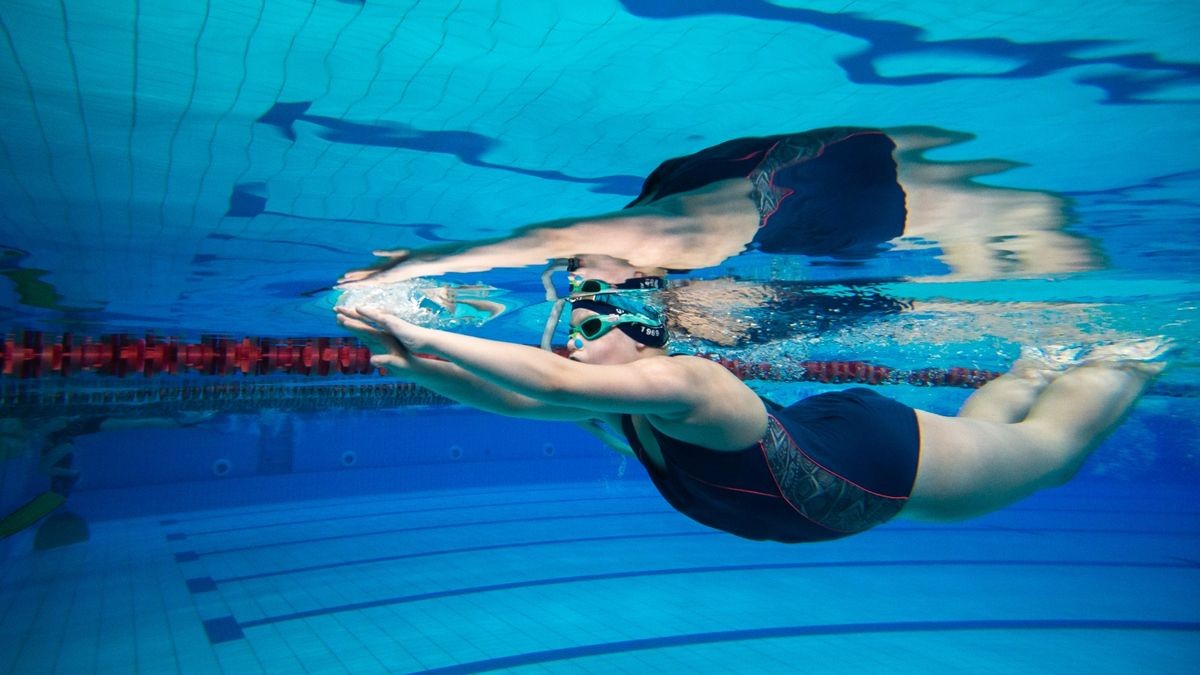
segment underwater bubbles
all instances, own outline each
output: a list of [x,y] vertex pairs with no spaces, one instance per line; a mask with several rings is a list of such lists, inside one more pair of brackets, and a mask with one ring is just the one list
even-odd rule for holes
[[334,306],[343,308],[384,311],[416,324],[443,329],[482,324],[507,310],[507,306],[496,299],[504,291],[490,286],[456,286],[419,278],[386,284],[358,284],[341,291]]

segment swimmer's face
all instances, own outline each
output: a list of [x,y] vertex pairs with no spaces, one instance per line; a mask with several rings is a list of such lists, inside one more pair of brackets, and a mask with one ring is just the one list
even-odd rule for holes
[[[578,334],[572,335],[567,342],[568,357],[579,362],[595,364],[612,364],[627,363],[637,359],[642,345],[628,336],[620,330],[615,328],[593,340],[589,340]],[[572,309],[570,324],[573,332],[587,317],[598,316],[596,312],[580,308]]]

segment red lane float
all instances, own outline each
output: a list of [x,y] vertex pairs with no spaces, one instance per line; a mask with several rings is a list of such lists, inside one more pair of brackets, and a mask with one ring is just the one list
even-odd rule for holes
[[4,340],[1,372],[7,377],[30,378],[54,375],[69,376],[84,372],[120,377],[139,374],[148,377],[160,374],[180,374],[229,375],[238,372],[244,375],[288,374],[309,375],[352,375],[372,373],[369,349],[352,338],[292,338],[288,339],[204,337],[197,343],[182,343],[176,339],[151,336],[136,338],[120,334],[81,339],[66,333],[53,343],[48,343],[42,333],[27,332],[18,337]]
[[[353,338],[335,337],[299,338],[204,337],[197,343],[185,343],[173,338],[148,337],[136,338],[121,334],[79,338],[68,333],[50,341],[40,332],[29,331],[3,341],[2,375],[24,379],[55,375],[65,377],[85,372],[117,377],[196,374],[216,376],[239,374],[245,376],[279,374],[314,376],[362,375],[380,371],[370,365],[370,350]],[[712,354],[699,354],[724,366],[741,379],[787,382],[853,383],[875,385],[904,383],[925,386],[947,386],[977,388],[998,376],[998,372],[958,367],[905,371],[861,361],[793,361],[777,364],[748,362]],[[565,349],[555,351],[565,356]]]

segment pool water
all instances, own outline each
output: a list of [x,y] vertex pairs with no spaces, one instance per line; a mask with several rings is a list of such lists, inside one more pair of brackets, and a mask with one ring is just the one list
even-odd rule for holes
[[[264,0],[142,3],[13,0],[0,7],[0,319],[12,364],[18,349],[121,338],[146,343],[345,338],[331,316],[338,276],[372,262],[371,251],[505,237],[525,224],[620,209],[659,162],[734,138],[844,125],[881,128],[893,139],[908,212],[904,235],[867,256],[812,257],[751,252],[681,277],[732,284],[738,297],[770,298],[764,305],[721,307],[725,329],[681,337],[677,347],[775,366],[776,377],[748,383],[782,403],[843,386],[800,377],[794,363],[872,362],[902,373],[1003,370],[1026,345],[1088,345],[1157,334],[1174,342],[1167,371],[1071,483],[982,518],[943,525],[900,520],[851,538],[809,546],[751,542],[707,529],[672,511],[639,467],[573,426],[492,417],[403,389],[394,399],[379,375],[160,371],[121,377],[38,362],[38,377],[0,376],[0,518],[47,491],[47,439],[71,437],[78,481],[56,514],[0,541],[0,672],[853,672],[1191,672],[1200,657],[1200,370],[1196,361],[1200,199],[1200,11],[1191,3],[869,2]],[[549,311],[537,266],[519,265],[396,284],[385,298],[427,322],[489,337],[536,344]],[[505,309],[495,320],[448,315],[413,294],[443,287],[482,289]],[[952,415],[971,389],[893,379],[878,390],[915,407]]]

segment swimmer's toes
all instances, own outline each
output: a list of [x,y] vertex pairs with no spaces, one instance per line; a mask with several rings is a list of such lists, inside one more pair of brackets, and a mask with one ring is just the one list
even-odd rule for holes
[[1159,335],[1141,338],[1134,338],[1103,343],[1094,346],[1084,355],[1083,363],[1103,363],[1157,365],[1160,372],[1164,365],[1166,356],[1176,348],[1176,343],[1168,337]]
[[1023,363],[1026,369],[1041,371],[1048,375],[1052,373],[1060,373],[1079,362],[1082,348],[1068,345],[1047,345],[1041,347],[1027,346],[1021,347],[1021,353],[1018,363]]

